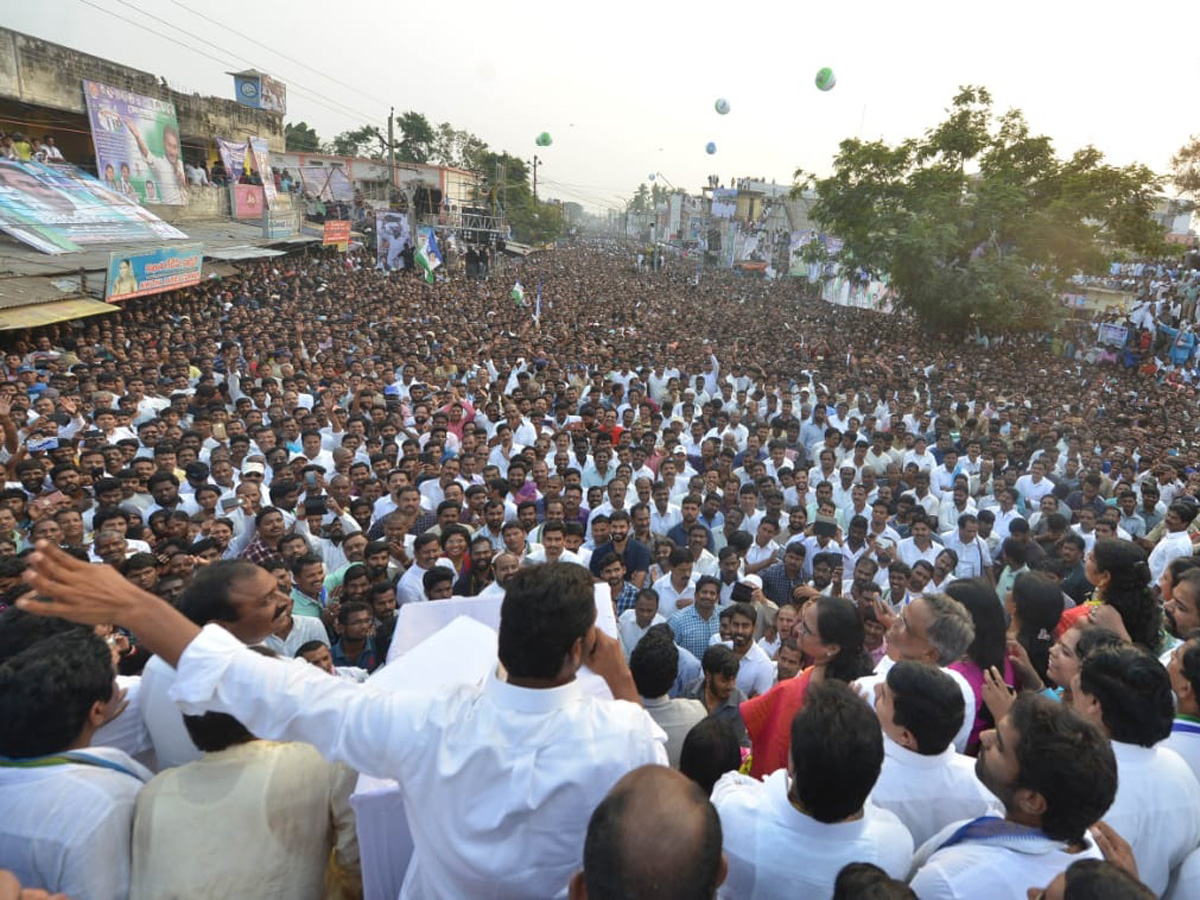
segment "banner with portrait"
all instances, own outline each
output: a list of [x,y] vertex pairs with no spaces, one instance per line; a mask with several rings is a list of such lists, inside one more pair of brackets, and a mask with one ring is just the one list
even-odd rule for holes
[[220,157],[226,170],[227,176],[231,183],[236,183],[245,171],[245,167],[247,148],[247,142],[244,140],[240,143],[217,137],[216,141]]
[[152,249],[132,254],[125,252],[111,252],[105,291],[105,298],[109,303],[194,286],[200,282],[202,265],[202,244],[194,243]]
[[249,142],[255,169],[259,173],[262,183],[266,206],[270,208],[274,207],[277,196],[275,186],[273,173],[270,166],[269,151],[266,139],[258,137],[251,137]]
[[82,245],[111,242],[155,241],[185,239],[187,235],[160,219],[127,195],[111,190],[95,178],[68,164],[45,165],[40,163],[0,160],[0,230],[42,252],[56,254],[80,251]]
[[98,175],[109,188],[148,204],[184,205],[188,203],[187,180],[183,165],[179,128],[173,103],[91,81],[83,80],[83,87],[92,134]]
[[376,216],[377,268],[388,271],[405,268],[403,253],[406,246],[411,245],[411,228],[407,214],[393,211],[377,211]]

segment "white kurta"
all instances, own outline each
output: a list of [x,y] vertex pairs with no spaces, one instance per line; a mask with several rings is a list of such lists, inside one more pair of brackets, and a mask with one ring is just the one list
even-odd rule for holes
[[0,807],[4,818],[0,833],[0,866],[13,872],[24,887],[64,893],[73,900],[124,900],[129,890],[130,840],[136,797],[152,774],[121,751],[106,747],[89,747],[82,753],[121,767],[125,772],[97,765],[69,764],[30,768],[0,768]]
[[1142,882],[1159,896],[1166,890],[1171,873],[1200,843],[1200,785],[1182,758],[1161,743],[1151,748],[1113,741],[1112,746],[1118,765],[1118,789],[1114,803],[1104,818],[1132,847]]
[[949,839],[964,822],[956,822],[946,827],[918,850],[914,862],[915,873],[909,885],[921,900],[1027,900],[1029,887],[1043,888],[1075,861],[1085,859],[1103,859],[1102,854],[1089,836],[1085,849],[1075,855],[1061,850],[1042,854],[1022,853],[1003,847],[970,842],[964,842],[939,851],[939,847]]
[[1177,717],[1173,725],[1172,733],[1159,745],[1174,751],[1186,762],[1200,783],[1200,722],[1189,719],[1183,719]]
[[256,655],[218,627],[208,625],[181,656],[173,695],[189,713],[216,710],[231,713],[261,738],[310,742],[328,758],[343,762],[363,773],[400,782],[415,847],[401,895],[404,899],[451,896],[562,896],[579,863],[590,813],[620,777],[642,764],[666,764],[665,735],[639,705],[586,697],[577,681],[550,690],[516,688],[491,676],[482,687],[464,686],[425,695],[389,693],[331,677],[302,661],[281,662]]
[[976,776],[974,760],[956,752],[952,745],[937,755],[922,755],[901,746],[884,735],[885,758],[880,776],[870,796],[870,802],[895,814],[908,829],[918,847],[949,824],[986,815],[1004,815],[997,798],[986,789]]
[[904,878],[911,864],[913,846],[911,836],[894,814],[868,804],[859,820],[832,824],[821,823],[797,810],[787,799],[789,780],[785,770],[780,769],[761,782],[735,773],[726,773],[713,789],[712,801],[720,817],[729,873],[717,896],[731,900],[791,900],[802,897],[822,897],[830,894],[838,872],[850,862],[871,862],[883,868],[892,878]]
[[[942,668],[941,671],[952,678],[959,687],[964,699],[964,718],[963,723],[953,741],[954,749],[964,754],[976,714],[976,704],[974,690],[968,681],[956,669]],[[877,665],[873,674],[855,680],[852,685],[874,710],[875,694],[875,686],[886,679],[887,672],[895,662],[888,656],[884,656]]]

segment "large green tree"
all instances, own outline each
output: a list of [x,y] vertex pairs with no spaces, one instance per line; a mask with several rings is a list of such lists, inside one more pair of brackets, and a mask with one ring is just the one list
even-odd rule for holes
[[331,143],[331,150],[335,155],[382,160],[386,159],[388,150],[387,139],[379,127],[372,125],[365,125],[359,128],[339,133]]
[[1192,135],[1189,140],[1171,159],[1171,179],[1181,195],[1189,198],[1193,201],[1200,201],[1200,136]]
[[1018,329],[1043,325],[1057,317],[1062,307],[1057,299],[1074,274],[1103,272],[1111,253],[1123,250],[1152,254],[1163,249],[1163,230],[1151,217],[1160,181],[1145,165],[1111,166],[1090,146],[1065,159],[1058,158],[1048,137],[1033,135],[1019,110],[996,115],[987,89],[967,86],[956,95],[944,121],[921,136],[895,144],[851,138],[841,142],[831,175],[821,179],[797,170],[795,192],[814,186],[818,197],[810,213],[821,226],[844,243],[835,258],[843,272],[889,276],[899,306],[912,312],[930,328],[958,332],[976,323],[992,329]]
[[397,145],[397,159],[407,162],[425,163],[429,161],[435,144],[435,130],[423,114],[411,110],[396,117],[395,128],[400,135]]
[[286,151],[315,153],[321,151],[321,143],[316,131],[305,122],[287,123],[285,127],[285,147]]

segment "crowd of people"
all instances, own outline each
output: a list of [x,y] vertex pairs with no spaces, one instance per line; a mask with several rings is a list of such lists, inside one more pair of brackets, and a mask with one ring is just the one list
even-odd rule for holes
[[[646,273],[622,247],[592,241],[529,256],[512,274],[541,291],[537,315],[496,277],[425,280],[332,252],[245,264],[239,275],[124,304],[118,313],[25,333],[5,346],[0,375],[0,607],[0,864],[9,882],[73,897],[362,896],[358,835],[350,799],[358,774],[398,781],[413,842],[402,897],[650,897],[1187,898],[1200,897],[1200,447],[1194,381],[1097,359],[1101,319],[1071,334],[958,337],[930,332],[911,319],[811,301],[794,282],[752,280],[675,261]],[[424,603],[498,623],[497,664],[482,682],[454,679],[455,659],[392,692],[370,675],[402,665]]]

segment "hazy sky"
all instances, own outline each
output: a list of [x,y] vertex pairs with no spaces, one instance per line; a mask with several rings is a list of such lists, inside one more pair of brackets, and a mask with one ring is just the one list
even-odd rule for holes
[[[175,88],[232,98],[234,81],[223,72],[252,64],[288,83],[288,121],[306,120],[324,139],[368,121],[384,126],[390,105],[473,131],[495,148],[542,160],[540,193],[599,207],[617,205],[654,171],[695,192],[710,173],[790,181],[795,168],[827,172],[839,141],[848,135],[899,140],[936,123],[960,83],[987,85],[999,109],[1022,108],[1036,133],[1049,134],[1061,154],[1094,143],[1115,163],[1139,161],[1164,172],[1171,153],[1200,128],[1200,53],[1190,41],[1200,25],[1200,2],[1148,0],[1135,4],[1038,2],[804,3],[767,0],[755,4],[695,2],[490,2],[426,3],[359,0],[250,3],[238,0],[42,0],[6,4],[0,24],[166,77]],[[813,87],[815,71],[833,66],[838,85],[826,94]],[[170,43],[97,7],[177,38],[200,52]],[[553,147],[536,148],[533,140],[543,129],[552,133]],[[712,108],[717,97],[729,99],[731,114],[719,117]],[[718,146],[714,157],[704,153],[709,140]],[[236,31],[198,17],[193,8]],[[258,47],[236,30],[274,49]]]

